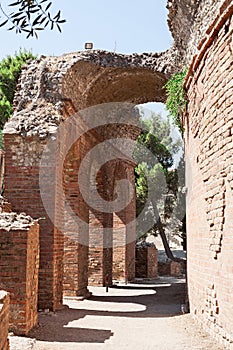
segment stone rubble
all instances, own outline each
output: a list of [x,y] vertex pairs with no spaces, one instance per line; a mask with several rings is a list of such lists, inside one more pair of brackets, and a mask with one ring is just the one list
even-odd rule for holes
[[9,213],[1,212],[0,215],[0,230],[4,230],[8,231],[13,230],[23,230],[27,229],[32,225],[33,225],[35,221],[29,216],[24,213],[22,213],[18,214],[13,212]]
[[18,86],[14,101],[14,112],[4,129],[4,134],[19,134],[25,137],[39,136],[40,139],[44,139],[49,135],[55,133],[59,125],[64,119],[63,112],[64,104],[63,92],[64,78],[77,63],[83,62],[102,67],[136,69],[146,69],[157,74],[159,79],[164,76],[170,76],[174,66],[174,60],[176,56],[175,49],[161,53],[149,53],[125,55],[99,50],[88,51],[73,53],[57,57],[46,57],[42,56],[28,65],[24,67]]

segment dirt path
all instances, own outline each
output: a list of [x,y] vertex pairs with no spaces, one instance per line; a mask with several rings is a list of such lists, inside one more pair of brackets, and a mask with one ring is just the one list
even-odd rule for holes
[[[107,294],[104,288],[91,288],[93,295],[91,299],[83,301],[79,301],[71,299],[65,299],[64,303],[68,306],[56,313],[40,314],[40,326],[29,335],[35,339],[33,347],[25,343],[22,349],[45,350],[74,350],[78,349],[87,350],[105,349],[110,350],[156,350],[184,350],[188,349],[211,350],[219,350],[215,343],[193,323],[190,315],[180,315],[180,306],[183,302],[183,292],[184,286],[181,282],[170,286],[164,284],[157,288],[137,289],[110,289]],[[19,344],[15,349],[20,350]]]

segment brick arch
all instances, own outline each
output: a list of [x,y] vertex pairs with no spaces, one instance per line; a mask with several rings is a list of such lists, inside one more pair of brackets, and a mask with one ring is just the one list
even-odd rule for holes
[[[12,204],[13,210],[22,212],[23,211],[35,218],[42,217],[46,219],[40,222],[40,258],[39,281],[39,308],[57,309],[62,302],[63,280],[63,263],[67,268],[68,254],[63,261],[63,245],[64,239],[63,230],[59,230],[55,220],[64,224],[66,230],[66,217],[61,189],[57,184],[57,179],[62,175],[62,170],[59,164],[63,158],[65,140],[69,139],[68,133],[56,149],[54,160],[53,177],[48,179],[47,201],[52,200],[54,224],[48,216],[41,199],[39,179],[40,171],[40,162],[48,141],[57,138],[57,129],[67,119],[71,118],[78,110],[104,102],[130,102],[134,104],[151,101],[164,101],[164,91],[161,89],[170,73],[163,54],[122,55],[100,51],[92,52],[82,52],[70,54],[59,57],[41,57],[23,70],[15,97],[13,115],[4,128],[4,140],[6,153],[5,182],[5,195]],[[88,220],[88,209],[80,198],[77,188],[72,188],[73,182],[77,180],[77,169],[73,168],[80,160],[80,154],[87,152],[95,143],[107,138],[124,136],[135,139],[140,131],[136,128],[123,125],[120,129],[111,125],[84,134],[69,153],[69,158],[65,164],[67,166],[63,175],[68,178],[67,196],[71,202],[78,198],[79,208],[74,202],[74,212],[81,213]],[[70,280],[64,281],[66,291],[77,295],[87,293],[87,270],[88,250],[80,245],[74,245],[74,250],[71,249],[70,254],[78,258],[75,263],[71,261],[67,271],[71,274],[73,268],[73,286],[69,287]],[[87,127],[81,117],[75,127],[82,132]],[[77,229],[76,235],[82,235],[82,230]]]
[[91,62],[85,62],[81,61],[74,64],[68,71],[63,81],[63,93],[65,98],[72,99],[76,110],[103,103],[116,102],[129,102],[137,104],[149,102],[164,102],[166,97],[163,87],[167,80],[167,76],[163,73],[150,69],[153,67],[105,67],[94,64]]

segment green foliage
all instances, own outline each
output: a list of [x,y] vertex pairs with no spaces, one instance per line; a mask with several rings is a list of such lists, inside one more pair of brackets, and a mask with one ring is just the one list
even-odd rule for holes
[[0,130],[0,149],[3,149],[3,145],[2,134],[2,130]]
[[3,96],[1,92],[0,94],[0,129],[2,129],[5,123],[9,118],[10,117],[12,112],[12,108],[11,104],[4,94]]
[[61,18],[61,11],[59,10],[55,16],[52,16],[50,10],[53,1],[47,0],[18,0],[14,2],[7,5],[13,9],[13,13],[7,14],[3,8],[0,1],[0,10],[4,16],[4,21],[0,25],[0,27],[7,25],[9,25],[8,30],[14,30],[18,33],[26,33],[27,38],[35,36],[38,39],[38,31],[44,30],[48,25],[52,31],[56,27],[61,33],[61,24],[67,21]]
[[16,89],[18,81],[22,68],[22,66],[26,64],[29,60],[35,59],[35,56],[30,52],[25,51],[21,51],[13,57],[9,55],[0,62],[0,129],[2,130],[5,123],[8,120],[12,113],[12,107],[14,96]]
[[[149,119],[142,119],[142,127],[143,131],[138,138],[138,143],[144,147],[136,147],[134,158],[138,165],[135,169],[136,199],[136,210],[138,216],[144,209],[144,214],[141,220],[148,222],[155,222],[154,226],[150,229],[150,233],[154,235],[160,234],[162,238],[162,231],[164,232],[163,239],[166,240],[165,230],[169,238],[170,233],[181,236],[185,238],[185,232],[182,236],[182,224],[185,223],[184,215],[185,205],[185,199],[182,191],[184,184],[184,161],[182,156],[178,166],[174,167],[174,161],[177,154],[181,155],[183,144],[181,139],[174,141],[171,135],[171,128],[169,120],[163,120],[161,115],[153,113]],[[145,239],[148,233],[138,232],[138,239]],[[142,149],[150,150],[151,156],[148,156],[148,152]],[[160,224],[159,221],[156,212],[160,215]],[[151,202],[148,203],[148,194]]]
[[[138,138],[138,143],[142,145],[146,149],[150,151],[151,157],[146,153],[140,155],[140,151],[136,151],[135,159],[138,164],[135,170],[136,198],[137,215],[141,212],[147,199],[148,189],[148,185],[150,182],[150,188],[157,203],[159,209],[164,210],[164,196],[170,193],[174,196],[176,195],[178,187],[177,169],[173,169],[174,156],[181,148],[181,141],[174,142],[170,134],[170,124],[169,120],[163,120],[160,114],[152,114],[149,119],[142,120],[142,128],[143,130],[141,134]],[[150,216],[152,212],[148,211],[147,215]],[[156,158],[158,162],[154,162]]]
[[185,69],[185,70],[175,74],[171,76],[171,77],[167,82],[164,87],[167,95],[166,108],[169,111],[170,115],[173,119],[174,124],[178,127],[181,132],[183,132],[182,126],[181,123],[181,116],[185,109],[187,103],[186,96],[183,85],[184,84],[184,80],[187,74],[188,69]]

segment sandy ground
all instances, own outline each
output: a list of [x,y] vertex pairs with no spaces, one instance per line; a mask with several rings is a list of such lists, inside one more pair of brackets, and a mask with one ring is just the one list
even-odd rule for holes
[[108,294],[103,287],[90,288],[93,294],[90,300],[79,301],[74,299],[64,299],[64,309],[55,313],[41,313],[39,319],[40,326],[30,333],[30,339],[11,337],[12,350],[30,349],[37,350],[79,350],[117,349],[138,350],[184,350],[188,349],[211,350],[218,350],[222,349],[194,324],[190,314],[181,314],[181,305],[184,301],[184,283],[169,284],[169,280],[162,279],[157,287],[152,286],[133,288],[129,285],[125,288],[110,288]]

